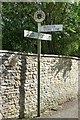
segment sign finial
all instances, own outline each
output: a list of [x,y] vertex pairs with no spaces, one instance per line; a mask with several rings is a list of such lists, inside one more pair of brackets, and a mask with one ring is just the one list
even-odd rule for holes
[[41,23],[45,18],[45,13],[41,10],[39,10],[35,12],[34,16],[34,20],[39,23]]

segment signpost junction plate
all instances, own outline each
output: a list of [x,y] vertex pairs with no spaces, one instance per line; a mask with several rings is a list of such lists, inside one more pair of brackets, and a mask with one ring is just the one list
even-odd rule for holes
[[40,30],[41,32],[45,32],[58,31],[62,31],[63,29],[63,25],[61,24],[59,25],[45,25],[41,26]]
[[36,39],[43,40],[47,40],[51,41],[52,37],[50,34],[47,34],[35,32],[26,30],[24,30],[24,37],[27,37]]

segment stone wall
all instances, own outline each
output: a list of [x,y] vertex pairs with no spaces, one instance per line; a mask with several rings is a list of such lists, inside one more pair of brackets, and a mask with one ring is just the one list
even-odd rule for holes
[[[38,84],[37,77],[37,55],[26,54],[22,53],[6,51],[0,51],[0,118],[3,118],[3,120],[6,118],[20,118],[32,116],[36,116],[37,114],[37,82]],[[45,111],[47,109],[58,109],[59,105],[60,105],[65,102],[77,97],[78,91],[78,64],[80,63],[80,59],[76,57],[69,57],[54,55],[41,55],[41,112]]]

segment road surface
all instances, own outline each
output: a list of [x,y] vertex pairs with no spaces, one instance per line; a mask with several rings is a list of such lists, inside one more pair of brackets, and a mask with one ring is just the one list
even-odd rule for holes
[[44,113],[41,117],[44,118],[78,118],[78,100],[72,100],[74,101],[67,102],[63,104],[61,108],[60,107],[58,111],[56,111],[50,110],[52,111],[49,110]]

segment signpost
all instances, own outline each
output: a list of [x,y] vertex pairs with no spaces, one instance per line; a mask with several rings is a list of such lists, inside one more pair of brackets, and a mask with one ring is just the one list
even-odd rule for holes
[[47,25],[41,26],[41,22],[45,19],[45,13],[41,10],[37,10],[39,11],[35,12],[34,16],[34,20],[38,23],[38,32],[28,31],[30,30],[24,30],[24,37],[35,38],[33,39],[38,39],[38,111],[37,116],[40,117],[40,61],[41,47],[41,40],[47,40],[51,41],[51,35],[49,34],[45,34],[40,32],[45,32],[58,31],[62,31],[63,25]]
[[38,39],[38,111],[37,116],[40,117],[40,61],[41,47],[41,40],[51,40],[51,35],[50,34],[46,34],[40,33],[41,23],[45,18],[45,13],[43,11],[39,10],[37,12],[36,11],[34,15],[34,19],[38,24],[38,33],[36,32],[25,30],[24,31],[24,37],[28,37]]

